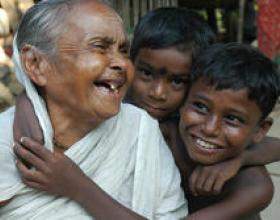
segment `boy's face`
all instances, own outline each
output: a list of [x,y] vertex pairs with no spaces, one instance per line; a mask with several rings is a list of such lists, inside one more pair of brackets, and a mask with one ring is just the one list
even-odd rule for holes
[[259,108],[255,102],[248,99],[248,93],[246,89],[236,90],[227,89],[221,90],[215,90],[214,86],[207,85],[204,81],[198,79],[191,87],[184,105],[181,109],[181,116],[179,128],[182,139],[190,157],[194,161],[203,164],[211,164],[219,162],[238,155],[251,143],[260,141],[264,136],[271,124],[266,120],[259,122],[262,114]]
[[176,112],[183,102],[187,90],[186,86],[187,76],[189,74],[192,63],[192,59],[191,52],[181,52],[172,47],[165,49],[156,49],[156,50],[144,48],[140,50],[135,60],[135,76],[130,90],[129,95],[133,103],[147,111],[152,116],[157,119],[163,119],[175,112]]

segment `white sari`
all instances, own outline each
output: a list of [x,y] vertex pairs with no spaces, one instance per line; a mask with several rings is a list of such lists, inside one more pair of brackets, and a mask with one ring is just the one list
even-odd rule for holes
[[[96,183],[111,196],[122,204],[149,219],[161,219],[176,220],[181,218],[187,214],[186,204],[183,193],[180,187],[180,176],[171,154],[163,139],[156,121],[143,111],[129,104],[122,104],[120,112],[114,117],[104,122],[64,152],[71,159]],[[13,137],[12,128],[14,113],[14,107],[0,115],[0,201],[12,199],[7,205],[0,209],[0,219],[15,220],[20,219],[24,220],[67,219],[93,219],[77,203],[65,197],[54,196],[29,188],[22,183],[15,166],[15,158],[12,148]],[[33,105],[43,131],[46,148],[53,150],[52,142],[53,132],[49,117],[43,101],[26,75],[21,68],[17,49],[14,44],[15,51],[14,56],[17,76],[26,89],[27,94]]]

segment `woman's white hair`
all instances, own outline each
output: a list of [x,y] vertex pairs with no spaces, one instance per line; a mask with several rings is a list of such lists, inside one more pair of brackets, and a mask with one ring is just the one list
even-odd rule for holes
[[50,56],[56,53],[56,41],[63,29],[64,20],[75,3],[76,4],[81,0],[44,0],[34,5],[26,12],[21,21],[14,37],[13,46],[13,60],[15,67],[15,72],[18,79],[25,89],[28,97],[32,103],[36,116],[37,116],[44,135],[45,146],[52,150],[53,143],[52,145],[53,130],[48,115],[45,103],[35,87],[22,67],[21,63],[20,52],[24,45],[29,44],[35,47],[45,54]]
[[63,31],[64,25],[64,21],[67,16],[73,7],[73,5],[77,4],[80,0],[46,0],[40,2],[36,4],[27,11],[23,17],[19,25],[17,33],[17,46],[20,51],[24,45],[27,44],[33,45],[43,52],[47,54],[51,55],[55,53],[56,45],[56,41],[59,34]]

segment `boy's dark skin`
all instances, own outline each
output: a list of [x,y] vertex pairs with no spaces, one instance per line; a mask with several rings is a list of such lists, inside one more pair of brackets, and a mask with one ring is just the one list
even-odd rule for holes
[[[181,8],[161,8],[147,14],[142,18],[135,29],[135,34],[131,48],[131,57],[135,66],[135,76],[130,90],[128,94],[128,102],[132,103],[146,110],[150,115],[159,120],[161,130],[168,144],[173,152],[176,147],[176,142],[177,136],[175,131],[178,124],[178,110],[182,104],[186,93],[187,87],[186,79],[190,72],[192,63],[195,61],[197,54],[215,41],[215,36],[213,32],[206,22],[195,13],[189,10]],[[263,165],[272,161],[276,161],[280,159],[279,146],[279,139],[267,138],[263,142],[240,155],[224,162],[209,166],[198,166],[193,172],[190,178],[190,187],[192,192],[196,194],[209,194],[210,192],[219,193],[223,187],[224,183],[236,175],[241,167],[251,165]],[[214,183],[212,189],[205,189],[202,183],[210,180]],[[267,153],[265,158],[260,158],[258,151],[265,152],[268,147],[272,153]]]
[[[182,182],[186,184],[183,188],[185,189],[186,197],[188,198],[190,211],[195,216],[199,219],[204,217],[201,214],[205,211],[205,219],[207,215],[211,219],[219,218],[224,219],[222,216],[226,216],[225,218],[230,216],[229,212],[235,213],[243,211],[237,210],[233,210],[239,205],[234,205],[234,203],[239,204],[241,199],[244,203],[244,205],[246,200],[252,204],[249,197],[248,200],[247,194],[241,193],[240,189],[242,189],[247,183],[254,185],[262,182],[262,176],[255,172],[255,176],[253,173],[256,168],[247,168],[234,178],[225,185],[222,191],[219,195],[215,196],[194,196],[188,191],[189,185],[187,180]],[[210,157],[210,155],[205,158],[198,157],[197,162],[192,159],[196,158],[191,152],[192,158],[187,156],[191,154],[186,151],[187,147],[183,147],[187,145],[187,141],[182,145],[176,145],[181,147],[181,151],[185,151],[185,158],[183,159],[184,163],[181,162],[177,163],[185,177],[184,179],[188,180],[191,170],[201,163],[210,164],[214,162],[210,159],[215,156],[214,155]],[[192,93],[192,88],[196,87],[197,83],[194,83],[190,90],[187,100],[181,110],[181,118],[180,127],[181,133],[183,137],[187,136],[187,131],[184,130],[186,124],[190,124],[191,119],[186,119],[186,114],[190,115],[194,118],[196,118],[194,113],[201,114],[198,109],[193,108],[192,104],[197,102],[197,100],[192,100],[193,96],[197,94]],[[213,110],[213,117],[220,117],[220,112],[216,113],[216,107],[217,103],[220,103],[220,99],[223,93],[223,90],[216,92],[216,96],[210,96],[209,100],[211,101],[211,113]],[[204,121],[202,126],[201,131],[204,135],[203,137],[209,139],[211,138],[214,143],[213,135],[212,131],[207,130],[208,133],[206,134],[206,126]],[[219,205],[223,206],[227,203],[228,199],[231,199],[231,205],[225,209],[218,209],[220,210],[218,215],[216,215],[214,207],[219,207]],[[206,83],[203,84],[204,87],[200,86],[198,91],[200,95],[210,94],[205,85]],[[231,100],[227,96],[228,101],[224,103],[227,106],[234,106]],[[250,177],[249,182],[244,182],[242,179],[242,175],[248,176]],[[269,121],[264,128],[262,132],[265,133],[270,125]],[[269,198],[264,194],[264,200]],[[232,91],[233,95],[234,94],[239,91]],[[247,192],[251,195],[254,195],[254,193]],[[206,113],[202,116],[209,117],[205,115],[209,113]],[[227,213],[222,214],[223,210]],[[238,218],[242,218],[241,214]],[[220,157],[216,162],[221,159]],[[243,95],[238,97],[244,97]],[[186,109],[192,109],[187,111]],[[200,215],[196,216],[196,213]],[[250,113],[253,109],[252,107]],[[236,218],[233,214],[232,216]],[[222,99],[225,100],[225,97]],[[210,210],[213,209],[213,212]],[[221,143],[217,141],[215,142]],[[223,201],[222,203],[219,201]],[[246,209],[246,205],[244,207]],[[204,93],[202,92],[207,91]]]
[[[262,140],[272,124],[272,119],[267,116],[272,110],[279,96],[279,89],[280,76],[276,69],[270,61],[254,49],[244,46],[236,44],[226,44],[224,45],[216,45],[205,51],[198,59],[192,71],[190,78],[190,87],[186,101],[180,112],[181,118],[179,128],[187,154],[192,160],[187,160],[189,165],[194,164],[200,164],[209,165],[235,157],[245,150],[249,145],[260,142]],[[247,184],[240,179],[240,174],[223,187],[224,195],[228,198],[237,195],[231,194],[233,185],[240,184],[240,190]],[[246,205],[247,195],[255,195],[252,192],[241,196],[238,200],[232,199],[232,206],[227,209],[221,209],[221,213],[224,210],[228,211],[241,201]],[[253,188],[263,180],[261,178],[256,181],[252,179],[248,179]],[[250,168],[240,172],[241,176],[245,172],[250,172]],[[247,173],[248,177],[255,178],[248,173]],[[197,203],[198,207],[192,207],[195,209],[202,205]],[[225,206],[226,201],[222,200]]]

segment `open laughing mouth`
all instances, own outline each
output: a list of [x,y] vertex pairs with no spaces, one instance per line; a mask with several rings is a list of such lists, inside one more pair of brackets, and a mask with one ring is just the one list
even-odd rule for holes
[[109,93],[118,94],[121,89],[125,84],[126,81],[125,78],[120,78],[118,79],[110,79],[100,80],[94,83],[96,86],[97,87],[103,89]]

